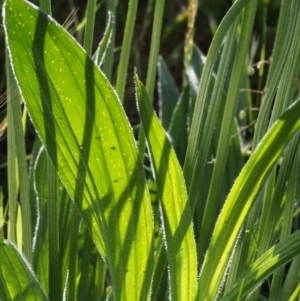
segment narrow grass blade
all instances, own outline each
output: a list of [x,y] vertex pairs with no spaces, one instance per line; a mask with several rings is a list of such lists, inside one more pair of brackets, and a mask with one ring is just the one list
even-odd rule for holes
[[76,207],[73,203],[70,224],[70,231],[71,235],[70,240],[69,265],[68,264],[69,268],[68,287],[67,285],[68,290],[67,294],[68,298],[69,301],[73,301],[77,300],[77,276],[78,266],[77,268],[78,262],[77,264],[78,256],[78,245],[79,229],[81,218],[80,213],[79,213],[77,208]]
[[277,296],[277,300],[295,300],[293,299],[292,298],[293,292],[297,292],[298,290],[298,296],[299,298],[300,288],[300,284],[299,280],[300,274],[299,275],[300,267],[300,255],[299,255],[294,258],[294,259],[291,265],[288,273],[286,277],[283,285],[279,295]]
[[0,237],[0,285],[1,297],[0,297],[2,301],[20,300],[44,301],[48,300],[45,294],[41,288],[27,261],[24,258],[19,252],[14,245]]
[[119,100],[113,89],[103,74],[69,34],[50,17],[25,1],[8,0],[4,7],[5,31],[15,74],[30,115],[42,141],[68,192],[80,211],[97,247],[107,263],[113,283],[113,293],[116,300],[148,300],[150,293],[153,261],[152,257],[153,225],[149,194],[147,190],[142,162],[139,157],[131,129]]
[[170,135],[172,140],[172,144],[175,150],[176,154],[181,166],[183,166],[187,145],[188,130],[187,128],[188,120],[187,115],[188,117],[189,97],[189,87],[190,86],[186,85],[179,97],[176,107],[174,109],[168,131]]
[[116,85],[116,90],[122,102],[124,101],[124,93],[127,75],[127,70],[129,59],[132,40],[137,9],[138,4],[138,0],[129,0],[128,10],[127,14],[125,27],[122,45],[121,49],[120,60],[118,68],[118,73]]
[[152,99],[154,91],[155,85],[156,74],[158,59],[158,55],[159,51],[161,34],[164,12],[165,0],[156,0],[155,3],[154,17],[153,24],[150,49],[148,66],[147,70],[146,87],[147,92],[150,97],[150,99]]
[[299,230],[283,240],[277,245],[270,249],[265,253],[255,262],[250,266],[248,271],[243,275],[230,292],[220,299],[220,301],[241,300],[255,288],[259,284],[268,276],[274,272],[278,268],[282,266],[293,259],[300,251],[300,232]]
[[222,21],[214,37],[209,50],[199,85],[196,103],[195,107],[194,116],[198,116],[192,121],[189,142],[183,170],[188,192],[189,194],[190,186],[195,169],[198,153],[201,147],[200,144],[201,131],[205,117],[205,107],[206,103],[205,101],[209,92],[211,77],[220,48],[228,30],[243,8],[250,0],[236,0]]
[[9,203],[9,214],[8,233],[8,237],[11,241],[15,243],[17,239],[16,225],[17,207],[18,202],[19,182],[17,178],[17,165],[16,142],[15,137],[16,133],[14,119],[14,114],[16,114],[13,104],[18,105],[18,94],[12,93],[13,89],[13,81],[11,68],[9,62],[8,53],[6,50],[6,68],[8,76],[7,79],[7,87],[8,91],[7,104],[7,164],[7,171]]
[[96,0],[88,0],[87,4],[86,13],[87,22],[86,24],[84,40],[84,48],[88,55],[90,55],[92,54],[92,50],[94,34],[95,19],[96,7]]
[[234,185],[226,201],[215,227],[213,235],[207,252],[205,258],[199,281],[199,287],[198,300],[212,300],[217,293],[221,281],[224,276],[224,273],[241,227],[251,207],[267,178],[284,149],[292,137],[300,127],[299,111],[300,109],[300,101],[297,101],[285,112],[269,131],[258,146],[241,172]]
[[160,108],[159,115],[162,125],[166,131],[168,129],[171,121],[172,115],[178,101],[179,93],[175,83],[167,67],[167,66],[162,57],[160,56],[158,64],[158,84],[159,104]]
[[145,88],[136,75],[136,81],[137,97],[141,119],[151,159],[153,171],[161,203],[162,218],[165,237],[166,250],[169,266],[169,276],[171,300],[192,300],[195,298],[197,278],[197,261],[195,244],[191,220],[192,219],[189,205],[187,201],[187,195],[184,181],[182,171],[173,149],[152,107],[151,102]]
[[[285,185],[279,189],[277,189],[278,185],[276,181],[276,186],[275,193],[280,195],[286,193],[286,197],[283,205],[284,207],[281,215],[275,215],[273,219],[282,220],[280,239],[281,240],[289,236],[291,232],[293,222],[294,212],[294,203],[297,198],[298,174],[300,166],[299,139],[299,132],[294,138],[290,144],[289,148],[287,151],[281,164],[280,172],[285,169],[289,169],[285,177],[282,177]],[[281,290],[281,285],[285,277],[285,268],[283,267],[273,274],[271,289],[270,290],[270,301],[276,300]],[[297,151],[296,155],[293,155],[294,147]],[[282,164],[285,163],[285,166]]]
[[59,191],[58,176],[55,167],[52,162],[50,157],[48,154],[47,159],[47,185],[48,183],[47,192],[47,219],[48,225],[49,257],[49,298],[52,300],[62,300],[62,270],[61,266],[60,255],[59,214]]
[[[203,257],[207,248],[207,242],[212,232],[215,220],[217,216],[220,193],[220,184],[224,175],[225,166],[230,144],[232,129],[234,122],[234,118],[237,110],[240,91],[243,77],[245,73],[245,61],[247,54],[256,12],[257,1],[253,1],[248,4],[244,11],[241,26],[241,30],[239,43],[234,63],[224,111],[216,155],[216,161],[214,167],[204,213],[200,237],[199,257]],[[189,194],[189,201],[192,195],[191,202],[197,198],[194,191],[198,191],[197,186],[199,187],[198,171],[196,168],[193,177]],[[223,64],[223,60],[222,60],[219,72],[227,72],[223,68],[229,65],[229,59],[227,64]],[[204,130],[206,129],[206,124],[210,124],[209,117],[213,116],[213,109],[209,111]],[[203,130],[203,143],[209,142],[208,137],[204,136],[206,134]],[[224,75],[217,79],[219,80],[214,85],[221,84],[224,78]],[[232,45],[227,46],[224,47],[224,51],[226,51],[233,46],[233,37],[231,37]],[[202,159],[200,168],[203,168],[205,161]],[[220,94],[218,103],[221,99],[221,92],[215,94]],[[237,21],[233,22],[237,27]],[[231,35],[235,34],[231,31]],[[203,156],[199,155],[199,159]],[[198,166],[198,158],[196,166]],[[225,85],[223,81],[222,86]]]
[[107,25],[105,30],[104,35],[98,46],[98,47],[93,57],[94,60],[97,65],[99,66],[103,65],[104,60],[109,46],[110,45],[113,32],[113,26],[114,22],[112,12],[109,11]]
[[115,44],[116,22],[117,22],[116,17],[116,6],[117,4],[115,0],[106,0],[106,6],[107,18],[106,23],[108,23],[108,16],[110,11],[111,13],[114,18],[114,22],[112,28],[111,42],[108,46],[106,57],[106,58],[103,65],[103,70],[107,78],[111,81],[111,76],[113,68]]
[[[32,243],[33,229],[31,215],[32,215],[31,204],[29,197],[29,184],[27,170],[27,166],[25,144],[24,131],[22,123],[22,115],[20,101],[20,96],[17,94],[13,95],[9,92],[8,94],[9,100],[8,99],[9,136],[9,147],[13,149],[11,154],[8,148],[9,160],[9,167],[10,191],[12,194],[10,213],[12,217],[11,227],[12,225],[12,232],[15,230],[13,224],[15,220],[16,210],[16,194],[19,191],[21,203],[22,221],[23,250],[26,255],[29,262],[32,262]],[[11,68],[7,60],[7,87],[9,91],[14,91],[17,87]],[[14,237],[16,233],[12,233]],[[11,192],[13,188],[15,191]]]
[[38,276],[39,282],[43,289],[48,293],[49,289],[49,242],[47,238],[48,234],[48,219],[46,202],[47,196],[47,156],[43,147],[42,146],[34,158],[33,172],[32,172],[34,192],[34,198],[36,199],[36,203],[37,221],[35,227],[35,231],[33,249],[33,268],[37,276]]
[[[161,33],[163,17],[163,15],[165,0],[155,0],[155,7],[153,25],[151,38],[151,42],[147,72],[146,83],[146,89],[149,96],[150,96],[151,101],[153,96],[155,84],[157,66],[159,49]],[[145,139],[143,131],[139,132],[138,144],[139,154],[144,157],[145,149]]]

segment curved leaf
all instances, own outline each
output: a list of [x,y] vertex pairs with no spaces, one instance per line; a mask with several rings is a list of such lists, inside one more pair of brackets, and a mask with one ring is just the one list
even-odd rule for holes
[[108,17],[107,24],[103,37],[99,44],[95,53],[93,56],[93,59],[98,66],[101,66],[103,63],[105,58],[106,52],[107,51],[110,44],[112,35],[113,27],[114,20],[113,19],[114,17],[111,11],[108,12]]
[[34,125],[50,156],[62,181],[81,213],[97,247],[108,265],[113,283],[113,291],[116,300],[145,300],[149,298],[153,264],[152,255],[153,223],[149,195],[146,185],[142,163],[139,157],[131,129],[117,95],[103,74],[70,35],[49,16],[25,1],[8,0],[4,7],[4,20],[6,37],[10,52],[12,65],[22,94]]
[[222,210],[215,227],[214,231],[204,262],[199,281],[199,285],[198,300],[213,300],[223,277],[230,256],[240,230],[250,209],[273,167],[274,167],[282,152],[292,137],[300,127],[300,120],[299,116],[300,106],[300,101],[297,101],[285,112],[269,131],[255,150],[234,184]]
[[1,301],[22,300],[30,300],[35,301],[48,300],[45,294],[39,284],[29,265],[16,248],[15,246],[8,241],[1,239],[0,244],[0,281]]
[[164,60],[160,55],[159,59],[157,69],[158,67],[158,85],[159,105],[160,111],[159,109],[159,114],[162,125],[167,131],[171,122],[172,116],[179,98],[179,93],[174,80]]
[[260,284],[263,280],[277,269],[292,260],[295,256],[299,254],[300,250],[300,230],[294,233],[275,246],[270,249],[251,265],[248,270],[245,274],[241,276],[239,281],[235,285],[220,301],[240,300],[244,297]]
[[166,249],[169,266],[169,273],[171,300],[194,300],[197,286],[197,258],[194,237],[191,220],[192,220],[190,208],[187,199],[187,194],[182,171],[174,151],[151,105],[151,102],[146,90],[136,75],[136,83],[137,97],[141,119],[152,163],[153,173],[155,178],[161,205],[162,216],[165,238]]

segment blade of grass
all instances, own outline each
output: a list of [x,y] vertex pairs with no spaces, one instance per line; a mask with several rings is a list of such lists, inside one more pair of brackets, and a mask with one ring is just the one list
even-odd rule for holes
[[109,13],[110,12],[114,19],[114,21],[112,27],[111,41],[109,45],[108,46],[107,52],[103,67],[103,70],[106,76],[111,83],[111,77],[113,69],[114,52],[115,42],[116,22],[117,22],[116,15],[116,1],[114,0],[106,0],[106,12],[107,18],[106,23],[108,23]]
[[[243,8],[250,0],[237,0],[226,14],[214,36],[213,40],[209,49],[198,90],[197,98],[193,117],[197,116],[192,122],[189,141],[183,170],[188,192],[189,195],[190,191],[190,187],[192,180],[197,182],[195,168],[197,160],[198,152],[200,149],[200,145],[201,129],[204,118],[204,113],[205,101],[207,97],[210,85],[211,78],[216,60],[224,38],[228,30]],[[193,207],[191,203],[191,208]],[[200,178],[198,182],[200,182]]]
[[[273,51],[272,55],[272,59],[266,83],[265,94],[264,93],[262,103],[255,128],[254,136],[252,144],[254,149],[266,131],[268,126],[269,121],[270,109],[273,103],[274,96],[278,87],[278,83],[283,71],[288,53],[292,42],[294,38],[294,27],[297,9],[292,9],[292,16],[289,18],[289,14],[292,2],[290,1],[286,1],[282,3]],[[256,202],[249,215],[246,225],[247,233],[250,235],[246,235],[243,240],[242,253],[245,254],[251,249],[250,242],[252,237],[251,233],[255,233],[257,226],[257,219],[260,215],[263,198],[263,192],[260,197]],[[242,273],[245,269],[247,265],[246,261],[247,255],[245,255],[243,261],[240,261],[239,273]],[[261,221],[262,223],[264,221],[265,217],[263,214]],[[255,301],[257,295],[252,297]],[[268,189],[272,194],[272,189]],[[289,26],[290,31],[286,29]],[[296,5],[294,1],[292,5]],[[264,199],[268,201],[268,197]],[[274,181],[274,174],[273,176],[273,183]],[[287,25],[290,21],[290,25]]]
[[299,230],[294,233],[288,237],[284,239],[275,246],[270,249],[265,253],[255,262],[250,266],[248,271],[242,276],[240,281],[236,284],[232,290],[222,298],[221,297],[220,301],[241,300],[249,293],[269,275],[274,272],[277,268],[282,266],[299,254],[300,248],[300,232]]
[[97,49],[93,57],[94,60],[97,65],[99,66],[103,65],[103,63],[107,54],[108,49],[111,42],[113,31],[114,22],[112,13],[109,10],[108,15],[107,25],[103,36],[103,37],[99,44]]
[[300,276],[299,272],[300,270],[300,255],[299,255],[294,258],[294,259],[292,263],[283,285],[279,295],[277,296],[277,300],[298,300],[292,298],[294,292],[295,293],[296,293],[299,298],[300,288],[300,284],[299,280]]
[[16,222],[17,208],[19,184],[17,178],[17,162],[16,160],[17,156],[16,151],[15,128],[15,124],[13,119],[13,115],[15,111],[13,109],[13,104],[19,101],[19,95],[10,95],[13,90],[13,78],[10,69],[8,58],[8,54],[6,51],[6,68],[8,76],[7,77],[7,115],[7,162],[8,176],[9,214],[8,233],[8,237],[12,242],[16,242]]
[[168,130],[171,121],[172,115],[178,101],[179,93],[175,83],[169,71],[165,62],[161,56],[158,62],[158,84],[159,106],[160,110],[159,111],[159,117],[163,126],[165,130]]
[[[12,114],[10,115],[11,121],[13,124],[12,130],[14,131],[14,141],[11,142],[15,144],[16,156],[15,158],[11,158],[11,160],[17,160],[17,168],[14,170],[12,170],[12,177],[18,177],[19,185],[20,200],[22,215],[22,225],[23,247],[24,253],[27,258],[29,262],[32,262],[32,245],[33,229],[31,215],[31,207],[29,195],[29,186],[27,170],[27,165],[25,143],[24,133],[23,129],[21,108],[18,95],[9,101],[12,102],[9,104]],[[16,83],[13,76],[12,71],[10,66],[8,66],[8,89],[12,91],[16,88]],[[13,201],[12,206],[13,208],[11,213],[15,215],[15,205]],[[11,195],[14,197],[14,194]]]
[[124,100],[124,93],[127,75],[127,71],[130,53],[135,22],[138,3],[138,0],[130,0],[129,3],[127,15],[126,20],[125,28],[121,50],[120,60],[119,62],[117,79],[116,84],[116,91],[122,103]]
[[62,272],[60,259],[59,220],[59,208],[58,185],[58,178],[56,170],[52,163],[51,159],[48,154],[47,159],[47,183],[48,181],[47,190],[47,213],[48,229],[49,251],[49,298],[52,300],[62,300]]
[[[294,146],[295,145],[297,147],[298,151],[296,156],[292,163],[289,167],[290,172],[288,176],[288,182],[287,186],[286,197],[286,201],[284,205],[284,209],[282,219],[282,226],[280,236],[280,240],[281,240],[289,236],[291,232],[293,220],[294,210],[294,201],[297,197],[298,173],[300,167],[299,142],[299,133],[295,138],[291,146],[288,151],[289,153]],[[270,298],[269,296],[270,301],[277,299],[280,294],[281,288],[281,284],[283,283],[284,275],[284,266],[282,268],[275,272],[273,276],[272,283],[270,291]],[[281,172],[282,165],[280,170]]]
[[68,299],[69,301],[73,301],[77,300],[77,276],[78,264],[77,260],[78,254],[78,237],[79,227],[81,219],[81,216],[76,207],[73,203],[71,217],[70,232],[73,235],[70,235],[70,243],[69,266],[68,289]]
[[88,298],[89,288],[88,284],[89,282],[89,277],[90,260],[93,248],[93,242],[90,235],[87,230],[86,230],[84,234],[84,244],[82,248],[82,252],[80,270],[80,280],[78,284],[78,299],[81,300],[85,300]]
[[300,127],[300,121],[298,114],[300,107],[300,101],[297,101],[286,111],[268,132],[247,162],[233,186],[219,217],[207,252],[205,258],[199,280],[198,300],[212,300],[216,295],[224,274],[230,256],[243,223],[251,207],[262,187],[264,183],[284,149],[292,137]]
[[176,106],[174,109],[173,114],[168,131],[168,132],[172,138],[172,144],[175,150],[176,154],[181,166],[183,166],[187,145],[188,130],[186,126],[188,122],[187,118],[188,114],[189,96],[189,86],[185,86],[183,90],[180,95]]
[[51,0],[39,0],[39,4],[41,9],[45,12],[50,15],[52,14],[51,7]]
[[[234,119],[237,109],[241,85],[243,76],[245,73],[245,59],[247,54],[252,32],[256,9],[257,1],[251,1],[245,8],[241,26],[241,33],[239,39],[239,43],[234,63],[229,89],[227,93],[227,97],[225,106],[221,128],[216,155],[216,162],[214,166],[213,173],[211,181],[205,209],[203,217],[202,228],[200,233],[198,253],[199,258],[203,258],[207,248],[211,232],[217,215],[218,205],[218,200],[220,191],[219,187],[224,175],[225,165],[228,152]],[[199,190],[191,184],[192,192]],[[191,194],[195,199],[197,195]],[[205,157],[201,164],[204,164]],[[207,121],[209,124],[210,120]]]
[[[191,60],[192,55],[193,41],[193,37],[195,28],[195,23],[198,9],[199,1],[197,0],[189,0],[188,13],[187,11],[188,16],[187,29],[185,38],[184,53],[184,66],[185,72],[186,72]],[[185,82],[186,80],[186,75],[184,78]]]
[[95,295],[96,295],[95,298],[97,300],[102,300],[105,295],[105,291],[106,269],[106,265],[100,255],[98,255],[96,261],[97,259],[96,266],[95,287],[96,292]]
[[39,279],[40,284],[48,295],[49,289],[49,252],[48,227],[48,221],[47,206],[46,202],[47,198],[47,156],[44,147],[40,147],[40,148],[33,160],[34,164],[32,173],[34,190],[34,196],[36,200],[36,204],[37,220],[35,228],[35,234],[33,240],[33,267]]
[[149,58],[148,66],[147,70],[146,87],[147,92],[151,99],[154,92],[155,83],[157,67],[158,59],[159,48],[160,44],[162,27],[163,15],[164,10],[165,0],[156,0],[155,7],[153,25],[151,39],[150,51]]
[[[66,296],[69,283],[68,281],[70,276],[70,255],[71,257],[70,251],[71,239],[73,235],[78,237],[78,227],[77,229],[77,233],[73,233],[71,228],[71,224],[72,210],[75,205],[70,198],[66,190],[62,184],[62,183],[58,178],[58,193],[59,215],[59,257],[61,268],[61,282],[62,282],[61,286],[63,291],[63,295]],[[77,268],[77,261],[77,257],[75,263],[75,268]],[[75,252],[76,248],[72,251]]]
[[[162,23],[163,19],[163,15],[165,0],[156,0],[155,5],[154,17],[152,30],[150,50],[146,81],[146,90],[152,101],[154,91],[156,74],[158,60],[158,56],[161,36]],[[145,139],[144,134],[141,129],[139,133],[138,143],[138,147],[140,156],[144,158],[145,148]]]
[[[254,135],[253,142],[253,146],[256,147],[260,140],[263,136],[267,129],[268,124],[269,120],[269,114],[273,99],[277,90],[278,84],[283,70],[285,65],[286,59],[291,48],[291,45],[293,41],[296,28],[295,24],[297,24],[297,18],[299,14],[299,1],[288,1],[283,3],[280,13],[280,16],[277,28],[277,32],[275,42],[270,70],[267,78],[266,87],[267,87],[257,121],[256,128]],[[294,8],[290,10],[291,6]],[[289,17],[289,12],[291,14]]]
[[[274,103],[269,126],[274,122],[279,115],[289,104],[293,98],[294,88],[294,77],[296,76],[299,57],[299,50],[300,45],[298,37],[300,34],[300,3],[294,1],[291,5],[291,13],[292,15],[288,21],[289,22],[286,26],[289,33],[285,36],[290,40],[285,42],[290,44],[289,45],[287,56],[281,58],[284,63],[279,80],[278,86],[274,86],[276,94],[275,103]],[[289,167],[279,169],[281,175],[284,170],[286,175],[278,178],[280,179],[276,181],[276,185],[275,187],[276,173],[275,169],[267,181],[264,194],[262,212],[260,220],[258,240],[259,250],[257,254],[259,256],[269,248],[273,244],[276,225],[280,214],[281,198],[280,196],[283,196],[286,185],[285,184],[288,179],[287,175],[290,169]],[[283,160],[287,162],[281,166],[292,165],[293,156],[287,155]],[[264,101],[271,103],[273,100],[267,98],[266,94]],[[259,289],[257,293],[252,295],[252,299],[253,301],[258,294]],[[257,125],[258,126],[263,126],[264,122]],[[296,22],[294,24],[294,18],[296,18]]]
[[92,52],[93,41],[94,33],[95,16],[96,10],[96,0],[88,0],[87,7],[87,11],[86,15],[87,21],[85,30],[84,43],[84,48],[89,56],[91,56]]
[[[228,34],[222,54],[222,57],[216,80],[215,80],[211,100],[204,125],[203,136],[201,140],[202,149],[198,156],[196,169],[198,174],[197,178],[202,178],[206,164],[208,160],[208,156],[210,149],[216,122],[218,117],[220,118],[220,109],[221,103],[224,98],[223,93],[229,65],[236,36],[236,31],[238,23],[238,18],[229,30]],[[215,221],[218,203],[218,199],[216,197],[214,201],[206,202],[206,206],[204,211],[205,202],[202,198],[201,203],[201,208],[203,205],[203,209],[199,212],[200,214],[196,216],[201,225],[199,231],[200,231],[198,243],[198,258],[202,261],[208,244],[212,225]],[[192,209],[194,211],[198,199],[200,202],[199,183],[196,185],[196,181],[191,182],[189,198]]]

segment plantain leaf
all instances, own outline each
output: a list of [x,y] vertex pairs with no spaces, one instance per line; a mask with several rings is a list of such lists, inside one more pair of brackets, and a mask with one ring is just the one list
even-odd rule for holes
[[8,241],[1,239],[0,244],[0,287],[1,295],[0,297],[1,301],[22,300],[30,300],[35,301],[48,300],[45,294],[39,284],[29,265],[16,248],[15,246]]
[[142,162],[139,157],[131,129],[117,95],[103,74],[70,35],[50,17],[28,2],[16,0],[8,0],[3,8],[6,39],[9,47],[11,62],[19,87],[34,125],[65,187],[79,209],[97,247],[107,263],[113,282],[113,293],[116,300],[149,300],[153,264],[152,246],[153,242],[153,224],[149,194],[147,190]]
[[242,225],[250,209],[272,169],[290,140],[300,127],[299,110],[300,112],[300,101],[297,101],[278,119],[262,140],[242,170],[231,190],[216,224],[212,238],[207,252],[204,261],[203,267],[200,275],[199,282],[198,300],[213,300],[224,275],[226,267]]
[[187,199],[187,194],[182,171],[174,150],[168,140],[163,128],[154,112],[148,95],[146,90],[136,75],[136,83],[137,97],[142,124],[147,142],[148,148],[152,163],[153,173],[155,178],[161,205],[162,216],[166,248],[169,266],[169,273],[171,300],[194,300],[197,286],[197,258],[193,231],[191,221],[192,220],[190,208]]

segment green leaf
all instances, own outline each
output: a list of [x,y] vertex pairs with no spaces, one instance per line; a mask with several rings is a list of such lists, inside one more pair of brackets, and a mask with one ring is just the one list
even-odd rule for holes
[[170,134],[172,141],[172,145],[176,152],[177,157],[181,165],[183,165],[187,146],[188,128],[187,130],[188,117],[189,95],[189,86],[187,85],[183,90],[179,97],[176,107],[174,109],[172,116],[171,121],[169,125],[168,132]]
[[8,0],[4,8],[5,31],[11,57],[11,62],[22,94],[34,125],[64,185],[80,211],[96,245],[107,263],[113,283],[113,293],[116,300],[148,300],[150,293],[153,264],[152,244],[153,240],[153,224],[149,194],[147,190],[142,162],[139,157],[131,129],[117,95],[103,74],[69,34],[50,17],[27,2],[15,0]]
[[226,294],[220,301],[240,300],[249,293],[268,276],[276,270],[277,268],[282,266],[299,254],[300,250],[300,231],[298,230],[275,246],[270,249],[251,265],[246,273],[240,277],[240,279],[228,294]]
[[165,237],[166,250],[169,264],[169,276],[170,282],[171,300],[194,300],[197,286],[197,261],[194,237],[191,221],[191,214],[187,198],[187,194],[182,171],[174,151],[151,105],[151,102],[146,90],[136,75],[136,83],[137,97],[142,124],[145,134],[152,163],[153,171],[161,204],[163,225]]
[[47,213],[46,199],[47,191],[47,157],[43,147],[41,147],[36,156],[34,161],[33,182],[36,202],[36,208],[38,219],[37,218],[36,229],[34,238],[33,253],[33,267],[38,277],[40,284],[46,292],[48,292],[49,286],[49,279],[48,275],[49,263],[49,246],[47,226],[48,222]]
[[28,263],[25,259],[19,252],[13,244],[8,241],[0,241],[0,281],[1,301],[22,300],[31,300],[33,301],[48,300],[45,294],[39,284]]
[[165,130],[168,130],[174,110],[178,101],[179,93],[175,83],[169,71],[165,62],[162,57],[159,57],[158,68],[158,92],[159,96],[160,116],[161,123]]
[[212,238],[207,252],[205,258],[199,281],[199,300],[203,300],[205,295],[209,300],[213,299],[221,282],[233,248],[242,225],[250,209],[272,169],[290,140],[300,127],[299,111],[300,109],[300,101],[297,101],[285,112],[269,131],[255,150],[237,179],[227,199],[216,224]]
[[111,11],[108,12],[108,17],[107,26],[105,30],[104,35],[98,46],[98,47],[93,57],[94,60],[97,65],[100,66],[102,65],[105,58],[106,52],[107,51],[110,44],[111,38],[112,37],[113,25],[114,21],[113,20],[113,16]]
[[198,116],[193,121],[191,126],[190,135],[184,167],[184,174],[188,190],[189,190],[193,175],[195,172],[195,168],[199,151],[201,151],[200,138],[201,138],[199,134],[202,128],[206,115],[206,101],[205,101],[210,93],[211,85],[211,78],[217,57],[225,36],[233,22],[238,16],[244,7],[250,0],[236,0],[223,19],[215,34],[206,58],[206,62],[204,66],[200,82],[198,88],[197,98],[195,106],[195,111],[193,116]]

